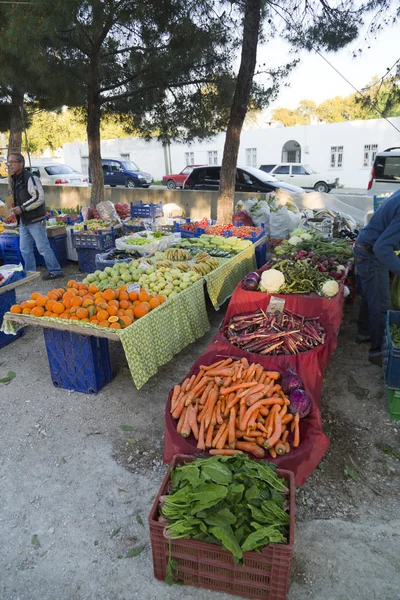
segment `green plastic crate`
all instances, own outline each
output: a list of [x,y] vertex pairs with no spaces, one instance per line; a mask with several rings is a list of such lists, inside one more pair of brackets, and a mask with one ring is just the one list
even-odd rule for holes
[[400,391],[386,387],[386,391],[388,408],[389,415],[392,420],[400,421]]

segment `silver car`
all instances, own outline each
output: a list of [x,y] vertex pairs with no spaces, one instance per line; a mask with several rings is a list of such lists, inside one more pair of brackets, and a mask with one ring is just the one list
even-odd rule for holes
[[48,165],[32,165],[31,169],[28,165],[27,167],[35,176],[39,177],[43,185],[54,185],[77,186],[88,187],[88,178],[86,176],[67,165],[63,164],[50,164]]

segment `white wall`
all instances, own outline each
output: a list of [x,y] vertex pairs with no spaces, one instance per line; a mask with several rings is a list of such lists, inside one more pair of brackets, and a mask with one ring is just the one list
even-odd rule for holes
[[[371,167],[363,167],[364,145],[378,144],[378,152],[392,146],[400,146],[400,135],[385,119],[277,128],[266,128],[242,131],[238,164],[246,165],[246,148],[257,148],[257,166],[264,163],[281,163],[282,146],[288,141],[295,140],[301,145],[302,162],[309,165],[316,171],[326,176],[339,177],[341,184],[350,187],[366,189]],[[106,140],[101,143],[102,156],[106,158],[110,157],[119,158],[121,154],[129,152],[131,160],[135,161],[141,169],[150,173],[158,181],[166,172],[164,150],[161,144],[154,140],[147,142],[138,138],[129,138],[117,140]],[[218,165],[222,159],[225,135],[219,134],[211,139],[191,144],[172,144],[170,148],[171,166],[172,172],[180,172],[185,166],[185,152],[194,152],[194,163],[203,164],[208,162],[208,151],[218,151]],[[87,156],[87,143],[73,143],[64,145],[64,162],[81,171],[81,156]],[[330,168],[330,146],[343,146],[343,167],[334,169]],[[400,117],[390,119],[400,130]]]

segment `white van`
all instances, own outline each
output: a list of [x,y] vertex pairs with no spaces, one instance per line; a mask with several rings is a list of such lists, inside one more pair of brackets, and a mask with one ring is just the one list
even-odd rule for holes
[[392,147],[376,154],[369,181],[367,191],[367,196],[388,197],[398,190],[400,190],[400,147]]

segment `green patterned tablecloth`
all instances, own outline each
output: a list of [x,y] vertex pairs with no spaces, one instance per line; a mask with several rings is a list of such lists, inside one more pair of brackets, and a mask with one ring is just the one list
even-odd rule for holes
[[221,265],[216,269],[204,277],[206,283],[209,296],[213,305],[216,310],[230,297],[238,284],[249,272],[257,270],[255,254],[255,246],[253,244],[232,258],[224,259]]
[[[120,337],[131,373],[132,377],[137,389],[141,388],[157,371],[159,367],[167,363],[179,352],[188,345],[206,334],[210,328],[206,309],[203,280],[199,280],[181,293],[140,319],[125,329],[113,331]],[[7,315],[3,322],[2,330],[6,333],[15,333],[22,325],[12,321],[12,315]],[[78,324],[64,319],[54,319],[46,317],[42,317],[37,319],[61,323],[68,329],[68,323]],[[103,329],[98,326],[82,322],[81,327]]]

